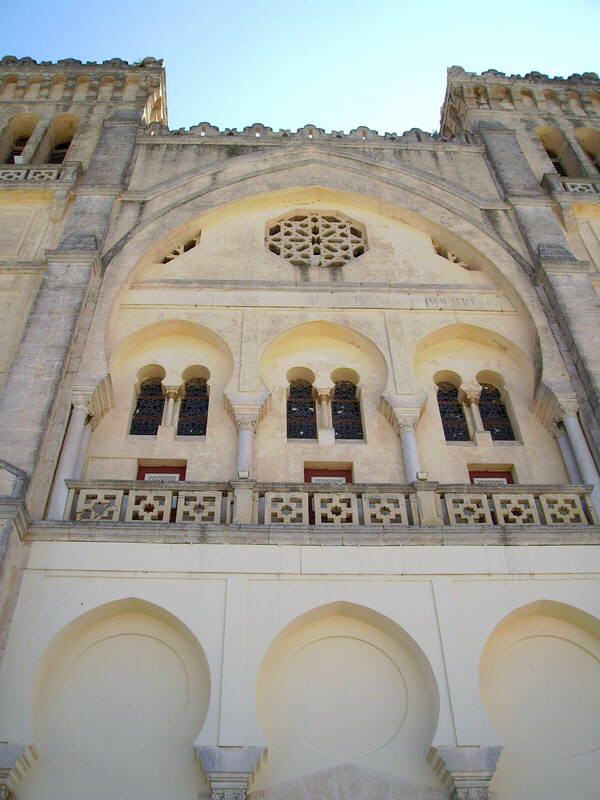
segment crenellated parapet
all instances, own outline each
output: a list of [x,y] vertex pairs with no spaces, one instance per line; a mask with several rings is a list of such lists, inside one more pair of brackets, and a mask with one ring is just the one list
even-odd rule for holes
[[366,126],[359,126],[347,133],[341,130],[328,131],[313,124],[307,124],[295,130],[281,128],[276,130],[261,123],[254,123],[239,130],[235,128],[220,128],[208,122],[202,122],[188,128],[170,129],[165,125],[154,123],[150,124],[144,134],[160,139],[172,140],[173,138],[211,142],[229,139],[231,144],[238,140],[242,140],[246,143],[277,142],[283,144],[291,140],[296,143],[311,142],[360,145],[387,144],[394,146],[398,144],[422,145],[429,146],[433,144],[475,144],[479,141],[476,135],[464,132],[452,137],[445,137],[436,132],[428,132],[418,128],[413,128],[400,134],[393,132],[381,133]]
[[465,71],[462,67],[454,66],[448,69],[446,94],[442,108],[441,129],[442,136],[454,136],[465,130],[471,130],[474,122],[495,112],[517,112],[521,114],[546,115],[562,115],[583,119],[600,120],[600,79],[596,72],[575,73],[566,78],[559,76],[552,77],[536,71],[511,75],[492,69],[479,74]]

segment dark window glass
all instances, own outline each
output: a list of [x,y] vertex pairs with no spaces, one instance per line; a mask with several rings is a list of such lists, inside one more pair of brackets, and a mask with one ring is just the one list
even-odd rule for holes
[[202,379],[192,379],[185,384],[185,395],[181,402],[177,431],[177,435],[190,436],[201,436],[206,435],[209,398],[206,380]]
[[600,153],[596,154],[593,153],[589,151],[586,151],[586,153],[592,163],[595,167],[598,172],[600,172]]
[[356,385],[349,381],[340,381],[335,384],[332,403],[332,413],[333,425],[336,439],[363,439],[363,431],[360,406],[360,401],[356,398]]
[[47,159],[47,163],[52,164],[62,164],[68,150],[70,146],[70,142],[66,142],[58,145],[51,151]]
[[15,163],[15,157],[21,156],[30,138],[26,136],[17,138],[14,143],[6,162],[7,164]]
[[141,386],[133,416],[131,425],[130,434],[135,435],[156,435],[158,428],[162,422],[164,403],[164,398],[161,380],[157,378],[151,378],[144,381]]
[[317,432],[316,411],[312,384],[305,380],[295,380],[290,383],[287,405],[287,437],[291,439],[317,439]]
[[470,436],[469,431],[465,417],[463,407],[458,398],[458,388],[448,382],[438,384],[437,400],[445,437],[446,441],[470,441]]
[[550,149],[546,149],[547,154],[551,161],[556,171],[560,176],[567,177],[567,172],[561,160],[558,156],[554,151]]
[[502,441],[514,441],[515,437],[510,420],[499,390],[491,384],[483,383],[482,390],[479,402],[479,408],[484,430],[491,432],[492,439]]

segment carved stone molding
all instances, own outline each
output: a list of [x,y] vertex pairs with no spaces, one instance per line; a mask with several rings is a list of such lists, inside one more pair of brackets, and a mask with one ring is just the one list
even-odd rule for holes
[[253,393],[247,392],[225,392],[225,406],[238,430],[250,430],[255,431],[259,423],[268,411],[270,400],[270,393],[266,391]]
[[440,746],[431,748],[428,756],[428,760],[446,788],[452,800],[491,800],[492,796],[489,791],[489,785],[495,772],[497,763],[502,751],[502,747],[458,746]]
[[266,751],[265,747],[233,747],[203,746],[195,745],[194,749],[201,763],[209,783],[212,800],[245,800],[250,782],[259,763]]
[[87,411],[88,415],[92,417],[92,427],[95,428],[111,409],[114,402],[111,377],[108,373],[99,381],[87,380],[82,376],[74,382],[71,394],[73,407],[84,407]]
[[482,389],[481,385],[476,381],[467,381],[462,383],[459,389],[459,399],[469,405],[474,404],[478,405]]
[[26,773],[38,757],[38,752],[33,743],[25,747],[6,741],[0,743],[0,800],[12,800],[17,794],[17,788]]
[[427,396],[425,393],[421,394],[413,394],[399,395],[386,393],[381,396],[380,410],[393,427],[395,432],[399,435],[403,432],[410,431],[414,432],[418,423],[426,402]]

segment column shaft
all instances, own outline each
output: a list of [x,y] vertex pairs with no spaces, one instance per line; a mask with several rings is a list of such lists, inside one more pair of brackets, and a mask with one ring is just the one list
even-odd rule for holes
[[417,472],[422,472],[415,431],[415,427],[407,425],[401,425],[400,431],[405,472],[405,478],[407,483],[411,483],[417,479]]
[[62,519],[68,492],[65,480],[74,477],[86,420],[88,415],[87,405],[77,403],[72,410],[62,448],[54,480],[52,494],[47,516],[50,519]]
[[592,498],[596,509],[600,509],[600,477],[577,416],[570,414],[564,416],[563,421],[570,444],[582,478],[585,483],[593,485]]
[[556,439],[560,449],[561,453],[569,479],[572,484],[579,484],[583,482],[576,459],[567,434],[565,430],[559,430],[556,435]]

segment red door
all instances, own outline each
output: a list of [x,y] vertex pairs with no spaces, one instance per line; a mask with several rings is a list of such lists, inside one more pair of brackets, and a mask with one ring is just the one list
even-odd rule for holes
[[186,466],[155,465],[151,466],[138,466],[137,480],[144,480],[161,482],[184,481],[186,473]]

